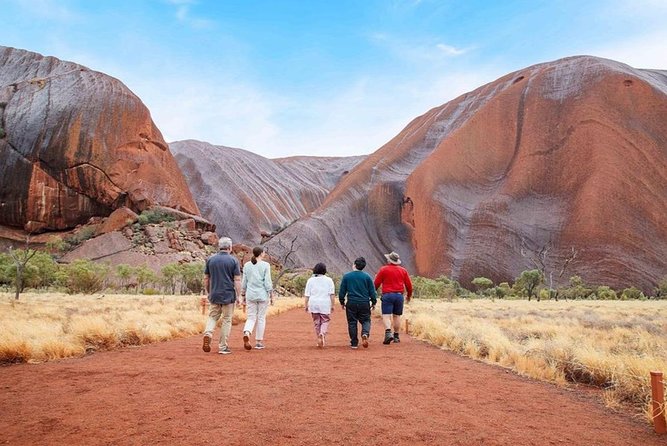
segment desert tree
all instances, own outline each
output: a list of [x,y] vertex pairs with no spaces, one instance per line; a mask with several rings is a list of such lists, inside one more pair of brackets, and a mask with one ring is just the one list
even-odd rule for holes
[[274,282],[274,288],[278,284],[280,280],[284,275],[293,271],[297,266],[294,256],[299,247],[298,242],[298,235],[294,235],[289,241],[285,241],[282,239],[278,239],[272,247],[270,255],[279,262],[282,268]]
[[536,292],[536,288],[542,283],[544,277],[540,271],[536,269],[531,270],[527,270],[522,272],[520,276],[516,281],[516,283],[521,289],[525,290],[528,296],[529,302],[533,296],[537,296],[536,297],[538,301],[540,300],[539,296]]
[[488,295],[488,290],[492,288],[494,284],[492,280],[485,277],[477,277],[472,280],[472,284],[477,288],[477,292],[484,295]]
[[20,294],[23,290],[23,285],[24,273],[27,265],[30,261],[37,253],[37,251],[29,248],[30,239],[30,235],[26,235],[25,249],[15,249],[10,246],[8,253],[14,263],[16,269],[15,286],[15,300],[19,300]]
[[559,291],[554,289],[554,283],[560,283],[563,276],[571,264],[576,258],[579,252],[573,246],[566,256],[557,257],[552,254],[553,248],[553,244],[551,240],[535,249],[529,249],[525,238],[521,238],[521,255],[529,260],[533,265],[541,274],[544,280],[548,282],[549,292],[549,297],[558,301]]

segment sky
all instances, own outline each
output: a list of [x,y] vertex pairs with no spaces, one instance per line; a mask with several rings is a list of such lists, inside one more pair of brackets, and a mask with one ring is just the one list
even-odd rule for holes
[[24,49],[72,61],[116,77],[142,99],[167,141],[195,139],[218,145],[242,148],[270,158],[298,155],[345,156],[372,153],[400,132],[412,119],[471,90],[524,67],[569,56],[585,54],[613,59],[638,68],[667,69],[667,0],[533,0],[529,1],[429,0],[0,0],[0,45]]

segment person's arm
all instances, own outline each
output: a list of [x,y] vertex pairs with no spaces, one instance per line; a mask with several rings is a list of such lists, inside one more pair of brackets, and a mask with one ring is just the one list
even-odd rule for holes
[[204,287],[206,295],[207,296],[202,296],[200,300],[200,304],[203,306],[206,305],[207,301],[210,301],[210,278],[209,274],[205,274],[204,277]]
[[[247,291],[247,284],[248,280],[246,271],[244,271],[244,273],[242,274],[241,291],[240,295],[241,297],[240,303],[242,304],[244,303],[245,295]],[[247,265],[245,269],[244,267],[244,270],[247,268]]]
[[371,303],[372,311],[376,305],[377,301],[377,296],[376,291],[373,280],[368,275],[368,289]]
[[264,278],[265,288],[269,296],[271,306],[274,302],[273,291],[273,287],[270,268],[270,264],[266,261],[266,266],[264,274],[265,274]]
[[413,292],[413,288],[411,280],[409,275],[406,270],[405,273],[405,285],[407,293],[407,303],[411,300]]
[[377,274],[376,274],[374,282],[374,288],[377,290],[382,284],[383,277],[384,275],[384,269],[381,267]]
[[340,290],[338,295],[340,304],[342,308],[345,308],[345,297],[347,293],[347,280],[345,276],[344,276],[341,282]]
[[236,303],[240,303],[239,297],[241,296],[241,277],[240,266],[239,261],[235,259],[234,284],[236,295]]
[[311,279],[308,279],[304,292],[304,298],[305,312],[308,313],[309,311],[308,305],[309,299],[311,292],[311,286],[312,282]]
[[332,279],[329,279],[330,283],[329,285],[329,289],[331,301],[331,312],[334,312],[335,306],[335,287],[334,283]]
[[238,276],[234,276],[234,283],[236,295],[236,303],[243,303],[242,298],[240,301],[239,296],[241,296],[241,275],[236,275]]

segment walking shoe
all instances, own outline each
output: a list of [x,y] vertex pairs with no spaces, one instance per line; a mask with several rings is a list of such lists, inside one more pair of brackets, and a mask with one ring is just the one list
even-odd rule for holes
[[318,347],[321,348],[324,346],[323,335],[320,334],[318,337],[317,344]]
[[394,333],[393,338],[393,342],[396,343],[400,343],[399,334],[400,333]]
[[246,331],[245,330],[243,337],[244,348],[247,350],[251,350],[252,348],[251,343],[250,345],[249,337],[250,333]]
[[257,342],[255,346],[255,349],[260,350],[264,349],[265,347],[263,343],[261,342]]
[[225,355],[233,353],[232,352],[227,345],[219,350],[219,354]]
[[366,334],[362,334],[362,345],[364,348],[368,348],[368,335]]
[[358,349],[358,345],[351,345],[351,349]]
[[203,344],[202,348],[204,352],[210,352],[211,348],[210,345],[211,341],[211,337],[209,336],[204,336],[203,340]]
[[391,343],[394,339],[392,335],[391,330],[386,330],[385,333],[385,338],[384,336],[383,344],[387,345]]

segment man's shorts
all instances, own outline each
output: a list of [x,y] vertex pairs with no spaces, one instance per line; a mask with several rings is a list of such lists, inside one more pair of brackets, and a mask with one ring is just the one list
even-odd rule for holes
[[403,315],[404,298],[402,293],[387,293],[382,295],[382,302],[381,307],[383,315],[387,315],[391,314],[396,315]]

